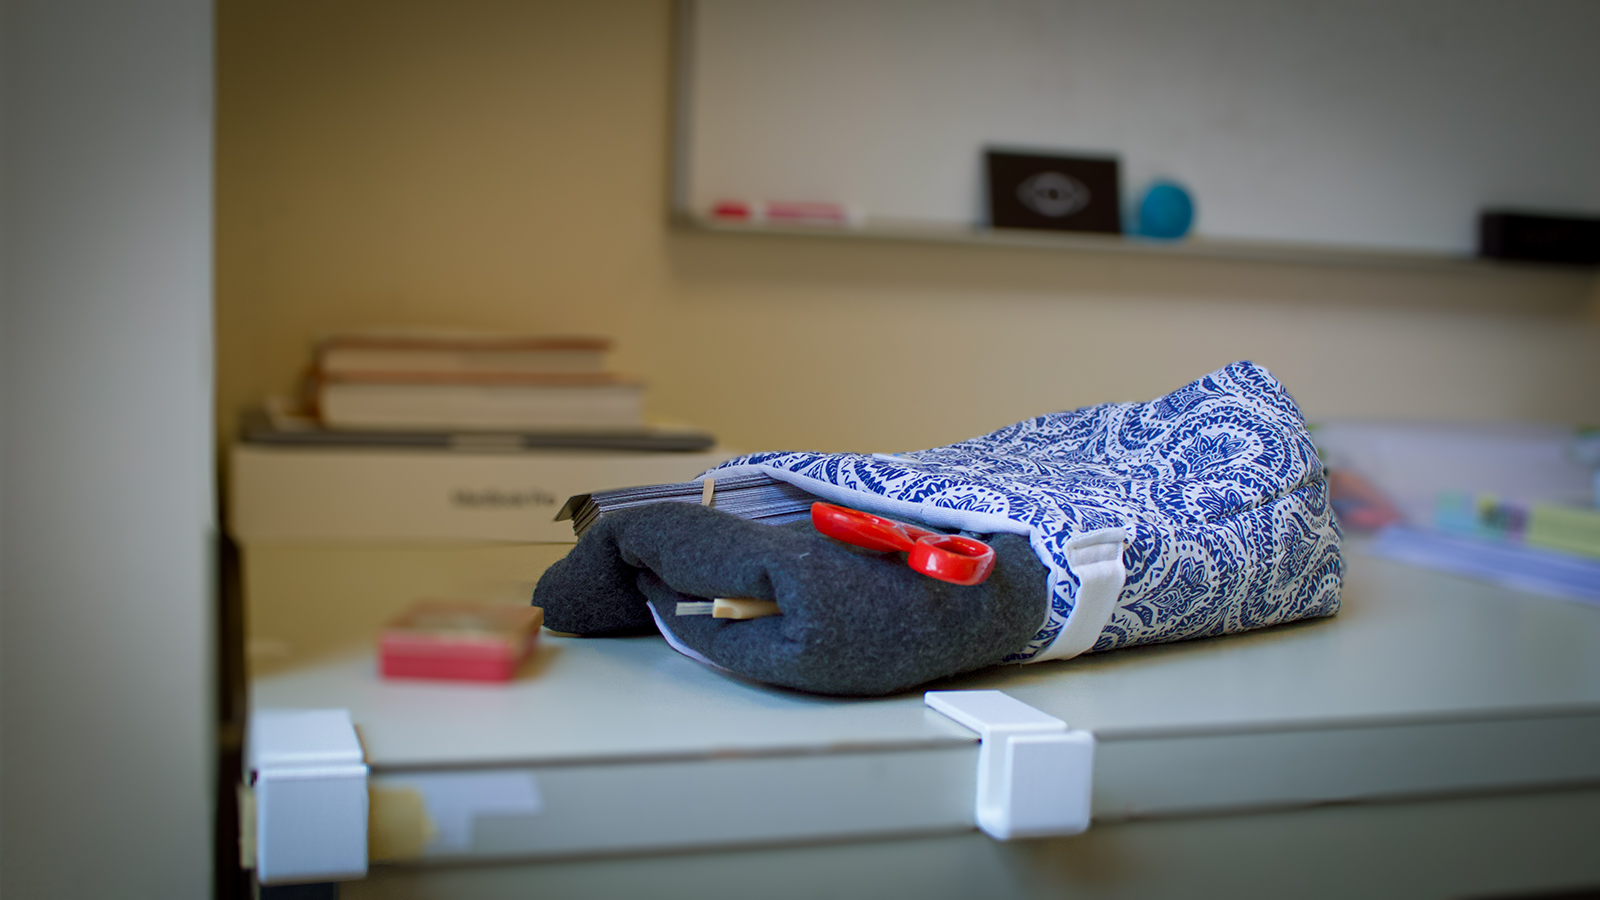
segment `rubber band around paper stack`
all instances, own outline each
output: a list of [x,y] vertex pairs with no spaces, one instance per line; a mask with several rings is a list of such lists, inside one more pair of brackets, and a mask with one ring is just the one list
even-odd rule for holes
[[386,678],[431,679],[500,682],[511,680],[536,643],[544,612],[540,607],[499,606],[452,601],[421,601],[385,626],[379,638],[380,672]]

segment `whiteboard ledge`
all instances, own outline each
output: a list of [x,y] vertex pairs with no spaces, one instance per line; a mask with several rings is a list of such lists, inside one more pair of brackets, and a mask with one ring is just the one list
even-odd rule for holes
[[682,212],[673,214],[672,226],[685,231],[725,234],[833,238],[1053,250],[1083,253],[1207,259],[1216,260],[1418,270],[1449,274],[1482,274],[1567,276],[1576,280],[1596,277],[1595,267],[1494,260],[1435,252],[1298,243],[1200,238],[1166,241],[1116,235],[1037,231],[907,222],[870,222],[860,227],[748,225],[724,222]]

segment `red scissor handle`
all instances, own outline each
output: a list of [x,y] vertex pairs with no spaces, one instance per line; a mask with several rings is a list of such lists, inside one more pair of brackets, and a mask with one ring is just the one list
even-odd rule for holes
[[853,545],[884,552],[909,552],[917,539],[935,533],[868,513],[823,502],[813,502],[811,513],[813,526],[825,535]]
[[942,534],[891,520],[868,513],[823,502],[814,502],[811,514],[813,526],[822,534],[852,545],[882,552],[907,552],[908,565],[914,570],[940,580],[962,585],[974,585],[986,580],[992,572],[995,559],[993,549],[983,542],[957,535]]

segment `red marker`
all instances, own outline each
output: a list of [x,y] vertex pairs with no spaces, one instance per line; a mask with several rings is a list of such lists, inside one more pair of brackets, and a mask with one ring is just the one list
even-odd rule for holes
[[755,225],[784,225],[842,228],[857,228],[865,224],[865,214],[859,209],[842,203],[815,201],[759,201],[725,200],[712,205],[709,216],[713,221]]

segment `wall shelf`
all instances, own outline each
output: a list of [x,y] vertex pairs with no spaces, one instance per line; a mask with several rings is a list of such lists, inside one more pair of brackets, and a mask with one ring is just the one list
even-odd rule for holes
[[1568,276],[1575,280],[1596,279],[1600,269],[1582,266],[1493,260],[1435,252],[1332,246],[1299,243],[1198,238],[1169,241],[1086,233],[1068,233],[897,222],[871,222],[861,227],[739,225],[680,212],[672,214],[673,227],[691,232],[777,237],[797,237],[1051,250],[1091,254],[1122,254],[1136,256],[1394,269],[1461,275],[1487,273],[1511,275]]

